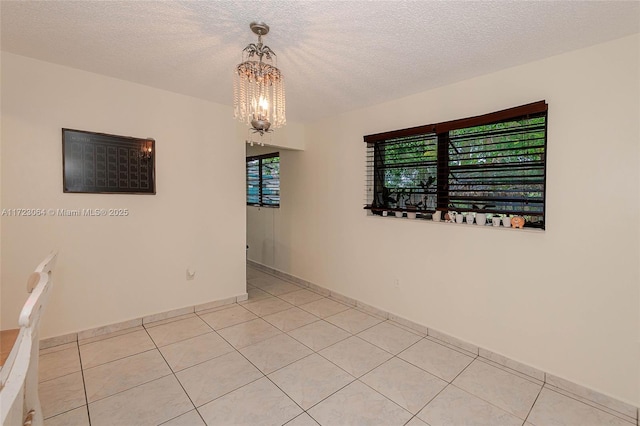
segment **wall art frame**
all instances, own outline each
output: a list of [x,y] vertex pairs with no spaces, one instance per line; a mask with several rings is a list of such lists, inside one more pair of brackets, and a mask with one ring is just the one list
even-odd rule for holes
[[156,153],[155,139],[149,138],[139,138],[71,129],[62,128],[63,172],[63,193],[136,194],[156,195],[155,161]]

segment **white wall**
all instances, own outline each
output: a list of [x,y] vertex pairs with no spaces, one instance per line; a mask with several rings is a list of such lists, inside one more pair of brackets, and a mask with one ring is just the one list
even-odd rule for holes
[[[289,251],[286,256],[262,257],[263,263],[493,351],[636,405],[640,404],[640,368],[639,177],[640,153],[639,58],[640,39],[638,35],[572,52],[338,116],[306,126],[306,151],[291,153],[282,172],[282,204],[279,222],[271,231],[275,246]],[[365,168],[364,135],[487,113],[539,100],[548,101],[547,231],[503,230],[371,217],[362,208]],[[399,290],[391,285],[396,277],[402,281]]]
[[[291,159],[295,152],[281,147],[267,146],[247,145],[246,156],[252,156],[278,152],[280,156],[280,193],[281,199],[279,208],[250,206],[246,206],[247,245],[249,246],[247,255],[249,259],[265,265],[280,265],[283,270],[288,270],[288,260],[293,249],[288,243],[290,239],[284,237],[289,221],[289,213],[295,201],[289,197],[288,187],[295,177],[290,174]],[[304,147],[304,140],[301,132],[298,136],[298,143]]]
[[[304,150],[305,146],[304,131],[305,127],[303,124],[289,121],[284,127],[279,128],[272,132],[268,133],[261,137],[250,130],[245,123],[236,121],[236,130],[239,136],[246,144],[248,150],[257,150],[254,152],[274,152],[279,149],[298,150]],[[250,144],[253,140],[254,144]]]
[[[20,308],[26,299],[25,278],[50,250],[59,250],[53,295],[43,320],[42,338],[54,336],[245,293],[245,234],[244,143],[237,131],[231,108],[168,92],[9,54],[3,52],[2,59],[1,203],[3,208],[128,208],[129,217],[2,217],[1,328],[15,326]],[[157,195],[64,194],[62,190],[61,127],[156,139]],[[196,270],[196,280],[186,281],[186,267]]]

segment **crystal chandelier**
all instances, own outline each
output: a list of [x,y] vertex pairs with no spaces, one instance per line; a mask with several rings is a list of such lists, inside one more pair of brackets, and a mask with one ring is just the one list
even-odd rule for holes
[[258,35],[258,42],[247,45],[243,51],[243,62],[236,66],[234,80],[234,117],[249,125],[251,136],[256,135],[262,136],[286,124],[285,105],[284,77],[274,62],[276,55],[270,48],[262,43],[262,36],[269,32],[269,26],[261,22],[253,22],[249,25],[253,32]]

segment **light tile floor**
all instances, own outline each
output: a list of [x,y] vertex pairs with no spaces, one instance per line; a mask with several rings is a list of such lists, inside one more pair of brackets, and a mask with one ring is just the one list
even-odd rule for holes
[[410,425],[534,425],[610,425],[633,426],[635,422],[619,413],[599,407],[526,376],[430,337],[420,335],[393,322],[376,317],[250,267],[247,272],[249,301],[186,315],[43,350],[40,356],[40,395],[46,425],[95,425],[122,426],[145,425],[299,425]]

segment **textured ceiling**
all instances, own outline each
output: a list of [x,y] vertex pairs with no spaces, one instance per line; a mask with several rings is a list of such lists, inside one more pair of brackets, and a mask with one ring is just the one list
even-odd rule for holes
[[241,50],[256,39],[247,24],[260,19],[270,25],[272,31],[263,39],[278,55],[278,65],[285,75],[287,94],[287,119],[305,122],[447,84],[560,53],[640,32],[640,2],[522,1],[491,1],[469,2],[445,1],[184,1],[1,1],[0,5],[2,50],[230,105],[232,101],[232,69],[241,59]]

